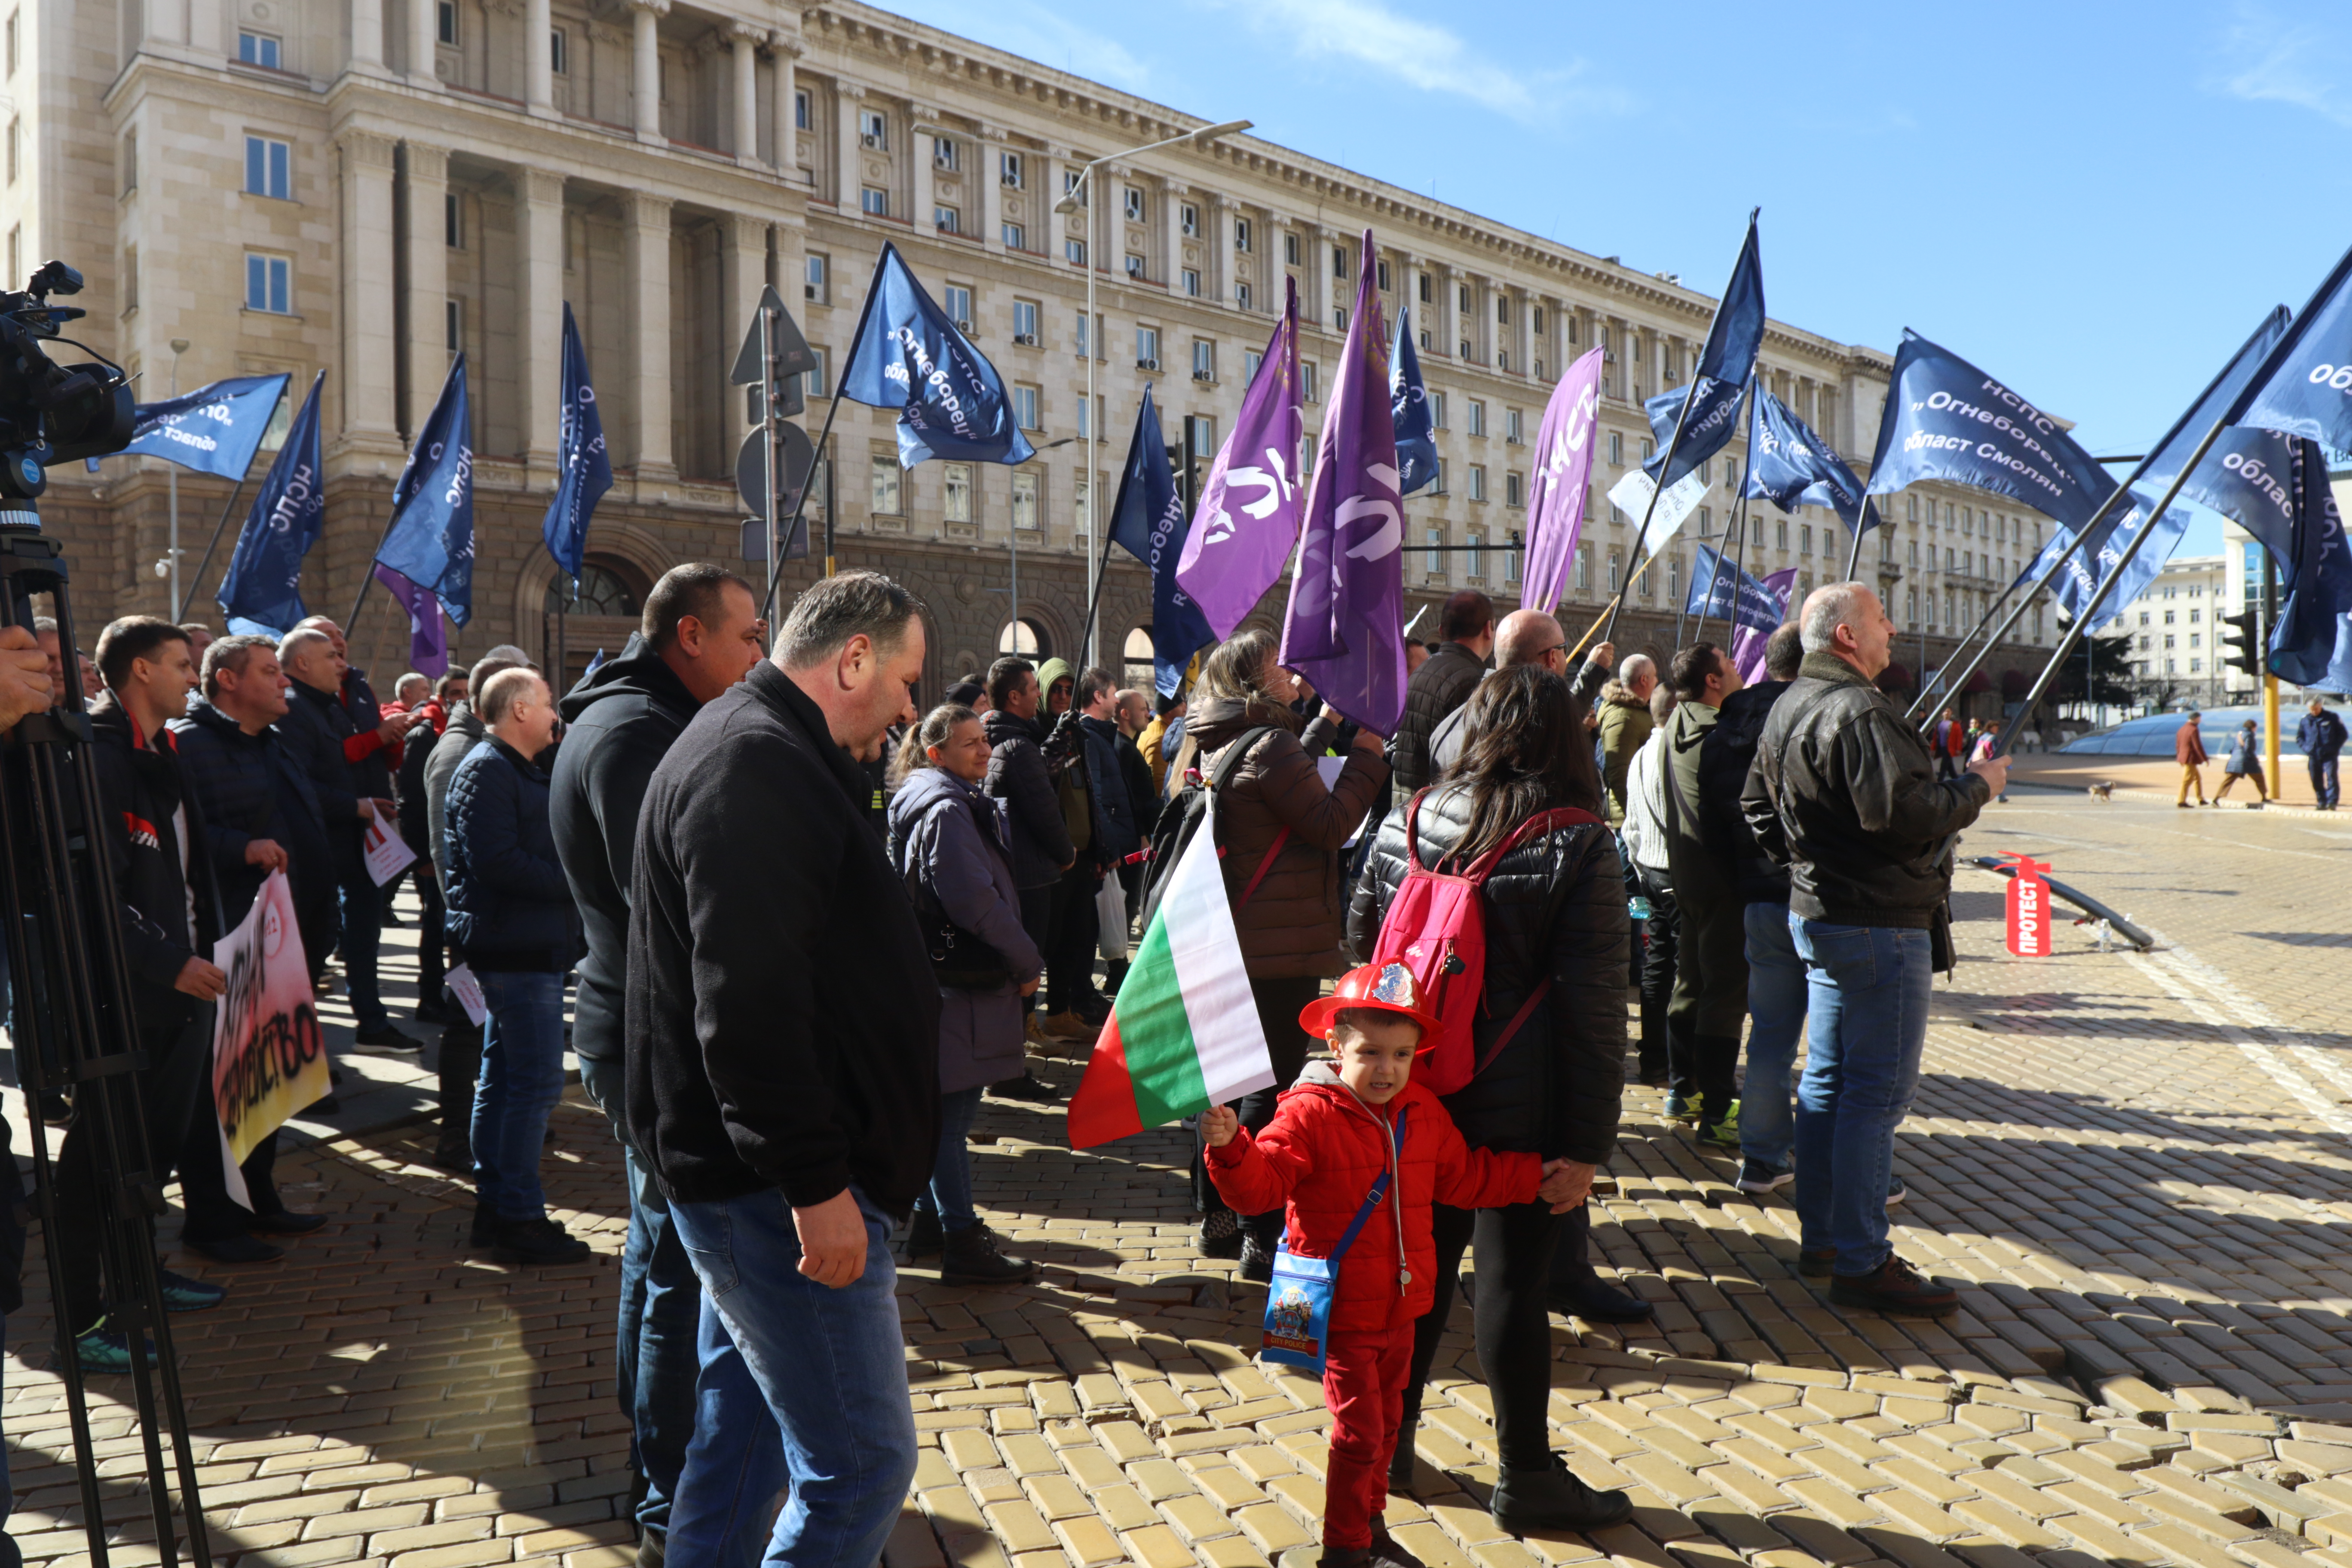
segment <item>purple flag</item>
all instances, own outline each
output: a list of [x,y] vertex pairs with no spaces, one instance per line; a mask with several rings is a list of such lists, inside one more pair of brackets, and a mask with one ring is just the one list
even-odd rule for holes
[[[1744,684],[1758,679],[1764,668],[1766,650],[1771,630],[1758,631],[1744,624],[1735,626],[1730,655]],[[1795,567],[1768,574],[1761,583],[1779,603],[1784,624],[1788,613],[1789,600],[1797,574]]]
[[1590,476],[1594,458],[1596,421],[1604,351],[1596,348],[1579,358],[1553,391],[1539,430],[1528,505],[1530,520],[1522,605],[1548,612],[1557,605],[1566,587],[1584,514]]
[[432,590],[419,585],[392,568],[378,563],[373,574],[409,615],[412,637],[409,668],[437,679],[448,670],[447,629],[437,596]]
[[1406,675],[1402,630],[1402,501],[1391,400],[1388,342],[1375,284],[1377,268],[1371,231],[1363,233],[1358,292],[1309,484],[1279,660],[1308,679],[1323,700],[1345,717],[1382,736],[1392,734],[1402,715]]
[[1298,360],[1298,317],[1295,282],[1286,282],[1286,308],[1233,428],[1210,470],[1177,569],[1176,582],[1202,611],[1220,638],[1230,637],[1284,572],[1298,535],[1301,497],[1295,472],[1303,430]]

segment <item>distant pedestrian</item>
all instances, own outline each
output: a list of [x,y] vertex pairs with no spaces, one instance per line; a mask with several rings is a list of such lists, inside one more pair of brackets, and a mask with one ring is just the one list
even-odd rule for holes
[[[1064,873],[1076,864],[1077,855],[1042,746],[1047,733],[1038,716],[1043,692],[1034,668],[1027,660],[1006,656],[990,667],[988,684],[991,708],[982,720],[992,750],[985,785],[990,795],[1005,803],[1024,927],[1041,953],[1048,951]],[[998,1092],[1042,1101],[1052,1100],[1052,1090],[1026,1070],[1008,1087]],[[1043,1046],[1053,1043],[1032,1010],[1024,1009],[1025,1037]],[[1065,1025],[1051,1038],[1078,1037]]]
[[2317,810],[2335,812],[2338,803],[2338,760],[2347,740],[2347,725],[2317,697],[2309,700],[2306,716],[2298,726],[2297,743],[2305,759]]
[[1966,749],[1966,734],[1951,708],[1946,708],[1936,727],[1933,749],[1935,759],[1935,775],[1939,781],[1957,777],[1959,760]]
[[1875,593],[1858,582],[1817,588],[1805,601],[1800,623],[1805,654],[1799,679],[1771,710],[1741,805],[1765,855],[1791,872],[1790,931],[1809,979],[1809,1049],[1797,1107],[1794,1160],[1802,1272],[1832,1277],[1831,1299],[1843,1305],[1942,1316],[1958,1310],[1958,1292],[1923,1278],[1892,1250],[1885,1215],[1895,1134],[1917,1089],[1933,972],[1951,963],[1948,904],[1954,842],[2006,781],[2005,756],[1970,763],[1962,779],[1937,780],[1916,731],[1874,681],[1886,667],[1895,629]]
[[2194,789],[2198,806],[2207,805],[2200,769],[2210,759],[2202,744],[2200,726],[2200,715],[2198,710],[2189,710],[2176,733],[2176,761],[2183,770],[2176,802],[2178,806],[2188,807],[2188,795]]
[[2240,778],[2246,778],[2255,790],[2258,799],[2248,808],[2260,810],[2268,799],[2264,768],[2260,753],[2260,737],[2255,721],[2248,718],[2232,737],[2224,760],[2224,777],[2213,798],[2215,805],[2224,799]]

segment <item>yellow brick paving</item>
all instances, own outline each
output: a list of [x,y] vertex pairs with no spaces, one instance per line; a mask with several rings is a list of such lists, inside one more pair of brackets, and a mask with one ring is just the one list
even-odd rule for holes
[[[1633,1089],[1593,1233],[1611,1271],[1659,1307],[1655,1321],[1628,1330],[1555,1317],[1554,1444],[1590,1483],[1633,1489],[1633,1521],[1603,1532],[1511,1538],[1484,1511],[1496,1454],[1465,1309],[1445,1342],[1419,1439],[1413,1496],[1391,1500],[1395,1533],[1433,1565],[1599,1563],[1631,1568],[2352,1568],[2352,1144],[2343,1136],[2351,830],[2306,813],[2197,813],[2022,793],[1969,837],[1968,852],[2028,849],[2168,937],[2154,959],[2102,952],[2086,928],[2066,928],[2056,957],[2028,963],[1999,951],[1999,883],[1963,872],[1958,974],[1937,987],[1921,1097],[1896,1150],[1912,1197],[1895,1215],[1901,1250],[1963,1291],[1964,1310],[1937,1324],[1837,1310],[1796,1273],[1793,1212],[1736,1191],[1733,1166],[1662,1121],[1657,1095]],[[590,1232],[600,1255],[572,1269],[506,1270],[466,1251],[471,1193],[420,1163],[421,1131],[347,1139],[282,1162],[293,1201],[339,1216],[278,1266],[191,1268],[233,1285],[223,1310],[177,1320],[215,1551],[243,1564],[625,1563],[626,1429],[612,1401],[612,1310],[624,1221],[616,1158],[596,1114],[572,1101],[558,1111],[547,1184],[564,1221]],[[1313,1561],[1328,1422],[1313,1381],[1248,1359],[1261,1295],[1193,1251],[1180,1132],[1073,1154],[1055,1110],[988,1102],[973,1135],[980,1203],[1014,1250],[1045,1266],[1033,1287],[983,1293],[905,1268],[899,1293],[922,1464],[884,1559],[892,1568],[1251,1565]],[[13,1330],[4,1410],[28,1562],[79,1563],[84,1542],[38,1267]],[[118,1562],[152,1561],[126,1384],[99,1380],[99,1432]],[[1066,1091],[1076,1064],[1040,1064]]]

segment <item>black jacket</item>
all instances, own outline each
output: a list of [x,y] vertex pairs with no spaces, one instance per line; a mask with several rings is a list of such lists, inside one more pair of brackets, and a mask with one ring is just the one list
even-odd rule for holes
[[1742,902],[1788,902],[1790,896],[1789,871],[1764,855],[1742,812],[1741,800],[1768,717],[1792,682],[1767,681],[1731,693],[1720,707],[1717,721],[1702,742],[1698,765],[1700,833],[1705,844],[1731,878]]
[[1123,748],[1131,751],[1115,721],[1081,716],[1079,722],[1093,795],[1104,829],[1097,847],[1107,854],[1114,865],[1141,847],[1138,811],[1129,797],[1127,774],[1119,763],[1118,752]]
[[[1441,778],[1458,760],[1467,740],[1468,707],[1475,686],[1454,711],[1442,720],[1431,734],[1427,748],[1427,758],[1431,779]],[[1570,679],[1570,690],[1580,710],[1588,711],[1611,672],[1607,666],[1588,658]]]
[[314,968],[322,963],[335,935],[337,893],[333,855],[310,781],[289,756],[274,728],[252,735],[209,701],[198,697],[185,716],[170,723],[184,778],[204,811],[209,857],[221,894],[223,929],[232,929],[246,917],[268,874],[246,859],[247,847],[256,837],[275,842],[287,852],[289,879],[306,956]]
[[475,745],[488,736],[488,729],[467,702],[461,701],[451,710],[447,725],[434,745],[423,769],[428,852],[445,882],[447,873],[446,852],[446,816],[449,786],[457,768]]
[[1121,735],[1116,742],[1118,766],[1130,807],[1134,815],[1139,844],[1148,844],[1156,827],[1162,803],[1149,763],[1145,762],[1133,739]]
[[389,798],[389,791],[361,787],[344,743],[357,733],[346,706],[336,693],[319,690],[297,679],[289,690],[289,712],[274,726],[290,757],[309,780],[341,876],[363,867],[362,839],[366,819],[360,813],[362,799]]
[[[207,840],[202,806],[186,786],[168,729],[161,750],[150,749],[111,691],[106,691],[90,705],[92,756],[114,881],[118,916],[131,980],[131,1005],[137,1027],[143,1034],[176,1029],[192,1018],[199,1004],[173,984],[192,955],[209,957],[222,932],[220,898],[205,846]],[[191,847],[184,877],[174,813],[183,811]],[[189,895],[193,889],[194,931],[191,941]]]
[[1431,782],[1435,773],[1431,762],[1430,746],[1436,727],[1468,700],[1486,673],[1486,662],[1459,642],[1446,642],[1414,671],[1406,689],[1403,714],[1389,747],[1396,797],[1402,801]]
[[557,852],[583,921],[586,943],[575,1004],[573,1044],[581,1057],[616,1061],[622,1059],[629,894],[639,813],[654,771],[701,706],[660,656],[634,633],[618,657],[598,667],[562,699],[558,708],[570,728],[551,773],[551,815]]
[[631,896],[625,1002],[627,1125],[637,1151],[671,1199],[711,1202],[777,1187],[794,1207],[821,1204],[854,1183],[880,1209],[902,1215],[929,1184],[940,1125],[938,1055],[940,1005],[924,936],[905,888],[866,821],[871,790],[862,771],[832,739],[822,710],[770,662],[760,663],[744,681],[702,708],[654,773],[639,824]]
[[1041,721],[1018,718],[999,709],[983,715],[983,729],[992,749],[985,784],[987,794],[1007,801],[1016,885],[1024,890],[1049,885],[1058,879],[1076,854],[1053,778],[1039,748],[1047,732]]
[[[1486,1069],[1443,1102],[1469,1145],[1605,1164],[1614,1148],[1621,1103],[1626,1026],[1625,981],[1630,933],[1621,867],[1611,831],[1594,823],[1533,837],[1513,850],[1483,886],[1486,980],[1474,1037],[1482,1056],[1545,975],[1551,988]],[[1370,957],[1383,917],[1406,875],[1403,805],[1384,821],[1352,900],[1348,924],[1349,949],[1358,963]],[[1418,817],[1420,861],[1430,867],[1459,843],[1468,818],[1468,792],[1460,786],[1441,786],[1425,797]]]
[[[362,668],[348,667],[338,699],[352,736],[369,736],[383,721],[382,709]],[[392,746],[373,742],[361,748],[364,754],[350,764],[354,787],[364,797],[394,799],[393,777],[395,755]]]
[[1800,676],[1769,712],[1742,798],[1742,812],[1765,857],[1790,870],[1790,911],[1803,918],[1850,925],[1946,931],[1954,836],[1975,820],[1990,796],[1988,784],[1976,773],[1937,782],[1927,746],[1893,702],[1850,666],[1828,653],[1808,653]]
[[562,973],[581,953],[580,920],[558,858],[550,819],[548,775],[544,769],[494,736],[487,736],[460,764],[451,781],[447,802],[444,930],[475,971]]
[[432,861],[432,837],[429,829],[425,770],[439,737],[429,722],[422,722],[408,733],[395,780],[401,835],[409,848],[428,864]]

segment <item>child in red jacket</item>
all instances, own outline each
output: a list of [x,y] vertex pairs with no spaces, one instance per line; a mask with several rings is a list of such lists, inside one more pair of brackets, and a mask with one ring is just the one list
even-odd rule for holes
[[1235,1212],[1261,1213],[1287,1203],[1287,1249],[1302,1257],[1328,1257],[1382,1173],[1391,1174],[1391,1190],[1340,1263],[1328,1324],[1324,1390],[1332,1416],[1321,1563],[1329,1568],[1421,1568],[1417,1559],[1390,1537],[1381,1518],[1416,1321],[1433,1303],[1435,1263],[1431,1227],[1433,1202],[1474,1209],[1545,1199],[1564,1213],[1574,1176],[1528,1153],[1468,1149],[1436,1096],[1410,1078],[1415,1048],[1437,1022],[1423,1011],[1411,973],[1391,964],[1360,968],[1340,978],[1334,995],[1311,1004],[1300,1014],[1301,1027],[1328,1040],[1334,1059],[1310,1061],[1265,1131],[1252,1136],[1229,1107],[1213,1107],[1201,1117],[1210,1177]]

